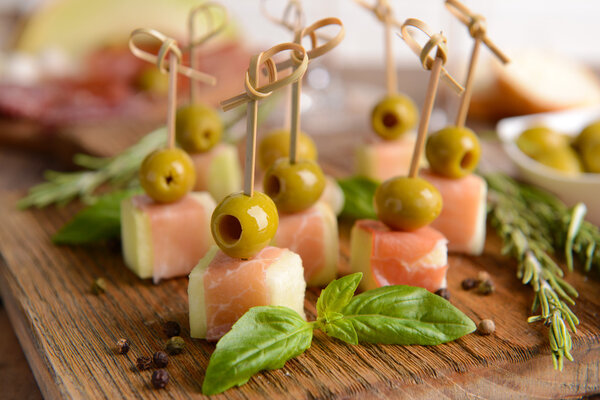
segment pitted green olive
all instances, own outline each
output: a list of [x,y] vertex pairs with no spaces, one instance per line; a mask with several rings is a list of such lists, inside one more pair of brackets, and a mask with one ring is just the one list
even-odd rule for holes
[[285,213],[292,213],[302,211],[308,208],[318,201],[325,187],[325,178],[321,169],[315,161],[307,160],[300,160],[291,165],[289,158],[282,158],[274,162],[266,172],[263,184],[265,193],[271,197],[277,206],[278,210]]
[[[291,134],[289,130],[281,129],[272,132],[266,135],[259,144],[258,149],[258,161],[262,169],[265,170],[271,166],[275,161],[281,158],[289,157],[289,151]],[[297,158],[307,160],[317,160],[317,149],[312,139],[306,134],[301,132],[298,136]]]
[[399,94],[388,96],[378,102],[372,111],[371,116],[371,121],[372,127],[375,133],[384,139],[389,140],[393,140],[398,138],[416,125],[418,118],[418,110],[415,104],[409,97]]
[[553,149],[564,148],[569,145],[568,140],[566,136],[546,127],[534,127],[523,131],[516,141],[517,145],[522,152],[530,157],[535,159],[539,155]]
[[374,201],[375,209],[379,219],[391,228],[395,230],[411,231],[427,225],[437,218],[441,211],[443,202],[439,191],[431,184],[425,180],[419,177],[414,178],[406,177],[396,177],[383,182],[376,190]]
[[168,91],[168,75],[162,73],[154,66],[148,66],[141,71],[136,80],[136,86],[140,89],[152,93],[159,95],[166,95]]
[[224,253],[232,257],[247,259],[253,257],[271,242],[277,230],[279,219],[276,207],[270,197],[260,192],[254,192],[253,196],[248,196],[241,192],[228,195],[219,203],[212,214],[211,223],[211,232],[216,243]]
[[166,203],[174,202],[180,199],[193,189],[196,177],[193,162],[187,153],[179,148],[155,150],[145,158],[140,168],[139,176],[141,185],[148,195],[157,202]]
[[433,171],[441,175],[453,178],[460,178],[466,176],[474,170],[479,162],[481,150],[478,138],[469,128],[461,127],[449,126],[430,135],[427,141],[426,148],[426,157]]
[[200,104],[190,104],[179,108],[176,115],[176,137],[178,142],[184,150],[190,153],[195,153],[206,152],[216,145],[221,139],[223,129],[223,125],[221,119],[215,110],[207,106]]

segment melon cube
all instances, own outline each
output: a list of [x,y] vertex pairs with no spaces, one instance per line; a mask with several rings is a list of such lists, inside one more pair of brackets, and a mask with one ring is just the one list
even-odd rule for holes
[[[383,182],[388,179],[397,176],[403,176],[408,174],[416,139],[415,133],[408,133],[396,140],[379,140],[369,143],[365,143],[357,148],[355,154],[355,169],[357,175],[366,177]],[[421,161],[424,161],[424,156]]]
[[214,243],[210,230],[210,220],[212,212],[216,206],[215,202],[207,192],[195,192],[187,195],[182,199],[174,203],[162,204],[157,203],[145,195],[136,196],[124,200],[121,205],[121,222],[122,246],[125,263],[133,272],[141,278],[153,278],[154,283],[158,283],[162,279],[189,275],[189,273]]
[[280,214],[278,230],[273,240],[275,246],[287,248],[296,253],[301,257],[304,270],[304,277],[308,286],[324,286],[336,278],[338,269],[339,253],[339,241],[337,219],[330,206],[322,202],[318,202],[313,206],[301,212],[290,214]]
[[447,241],[441,233],[431,227],[427,226],[411,232],[390,230],[386,225],[379,221],[371,220],[358,220],[351,230],[351,244],[350,264],[351,272],[363,272],[363,278],[359,286],[363,290],[368,290],[383,286],[394,285],[402,285],[419,286],[433,292],[446,286],[446,273],[448,268],[447,251]]
[[306,285],[303,275],[302,261],[298,255],[285,248],[267,247],[251,259],[245,260],[230,257],[223,253],[217,246],[213,246],[206,255],[190,273],[188,288],[190,332],[191,337],[217,340],[226,333],[241,316],[252,307],[268,305],[286,306],[296,311],[305,319],[304,302]]
[[237,148],[233,145],[226,143],[220,143],[208,152],[193,154],[190,155],[195,165],[196,177],[195,191],[208,191],[213,197],[218,202],[231,193],[240,191],[242,187],[242,173]]

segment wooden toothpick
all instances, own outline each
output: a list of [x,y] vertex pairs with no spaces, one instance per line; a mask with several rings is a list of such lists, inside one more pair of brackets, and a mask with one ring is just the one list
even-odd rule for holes
[[490,40],[486,34],[485,18],[480,15],[472,13],[468,8],[457,0],[446,0],[446,6],[449,10],[455,16],[468,27],[470,35],[474,38],[474,43],[470,58],[465,86],[465,90],[462,96],[456,119],[456,126],[463,127],[465,123],[472,93],[472,89],[474,78],[474,74],[481,44],[484,43],[501,62],[505,64],[510,61],[508,57]]
[[[188,47],[190,55],[190,67],[196,70],[198,66],[197,51],[198,47],[224,30],[228,21],[227,11],[222,5],[212,2],[206,2],[201,5],[192,9],[189,14],[188,19]],[[206,33],[200,37],[196,39],[196,16],[203,15],[207,26]],[[198,93],[199,87],[194,81],[190,81],[190,103],[195,103],[198,98]],[[214,11],[216,10],[221,13],[222,17],[217,25],[215,21]]]
[[[425,144],[429,123],[434,104],[439,82],[447,56],[446,38],[440,33],[433,34],[431,29],[423,22],[417,19],[407,19],[401,28],[402,36],[405,41],[414,52],[419,56],[422,66],[426,69],[431,71],[427,90],[421,116],[419,123],[417,137],[410,165],[409,177],[414,178],[418,176],[420,162]],[[430,38],[422,48],[412,36],[408,29],[410,27],[417,28],[426,34]],[[434,59],[428,54],[436,48],[436,54]],[[448,75],[449,79],[453,79]]]
[[[244,193],[248,196],[253,196],[255,166],[256,144],[258,101],[271,95],[273,91],[298,81],[306,71],[308,64],[308,55],[306,51],[301,45],[294,43],[282,43],[251,58],[250,65],[246,74],[245,87],[245,92],[221,102],[222,110],[227,111],[248,102],[247,111],[247,128],[246,155],[244,177]],[[277,79],[277,67],[272,57],[283,51],[291,51],[291,57],[296,57],[300,62],[295,63],[295,67],[289,75],[281,79]],[[257,88],[260,68],[263,64],[267,70],[269,83]]]
[[[152,29],[136,29],[131,33],[129,41],[129,47],[133,55],[145,61],[156,64],[158,68],[161,72],[169,75],[168,98],[167,119],[168,147],[172,149],[175,145],[175,120],[177,96],[177,74],[180,73],[192,79],[214,85],[217,81],[214,77],[191,68],[181,65],[182,53],[175,39],[168,37],[160,32]],[[147,36],[160,42],[161,46],[157,55],[148,52],[138,47],[135,39]],[[164,65],[168,55],[168,67]]]

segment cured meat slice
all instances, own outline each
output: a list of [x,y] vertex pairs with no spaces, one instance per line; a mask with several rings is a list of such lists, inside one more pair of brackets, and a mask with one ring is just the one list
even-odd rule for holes
[[302,262],[299,256],[287,249],[267,247],[251,259],[245,260],[229,257],[214,245],[190,274],[188,289],[190,329],[190,337],[217,340],[224,335],[239,318],[251,307],[269,305],[285,306],[297,311],[304,319],[304,300],[306,285],[303,276]]
[[233,145],[225,143],[220,143],[207,152],[194,154],[190,155],[195,165],[196,177],[195,191],[208,191],[218,203],[226,196],[234,192],[240,191],[242,187],[242,174],[237,152],[237,148]]
[[380,181],[384,181],[393,177],[408,174],[411,160],[416,138],[414,134],[407,134],[396,140],[388,141],[380,140],[370,143],[366,143],[356,149],[356,174]]
[[471,174],[461,179],[451,179],[437,175],[430,171],[426,170],[421,172],[421,176],[435,186],[443,197],[443,206],[440,216],[430,225],[441,232],[449,240],[448,247],[449,251],[465,253],[473,255],[480,255],[484,248],[486,232],[486,207],[487,185],[484,179],[477,175]]
[[210,217],[216,205],[211,196],[207,192],[191,193],[176,203],[162,204],[156,203],[146,195],[135,196],[129,199],[124,200],[121,206],[122,236],[123,252],[126,265],[141,278],[153,278],[153,282],[157,283],[163,279],[187,275],[205,254],[214,242],[210,230]]
[[298,213],[288,214],[280,214],[278,230],[273,241],[275,245],[287,248],[296,253],[301,257],[304,270],[304,277],[308,286],[324,286],[336,278],[337,274],[339,256],[338,231],[337,220],[330,206],[322,202],[318,203],[306,210]]
[[370,220],[358,220],[351,231],[351,247],[350,264],[352,272],[363,272],[364,276],[360,286],[363,291],[389,285],[402,285],[419,286],[431,291],[435,291],[446,286],[446,273],[448,268],[447,255],[447,240],[439,231],[427,226],[411,232],[399,231],[393,231],[380,221]]

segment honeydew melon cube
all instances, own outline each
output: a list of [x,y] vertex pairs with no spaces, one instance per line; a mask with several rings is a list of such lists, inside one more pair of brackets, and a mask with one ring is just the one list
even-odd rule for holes
[[226,143],[220,143],[209,151],[204,153],[192,154],[191,157],[194,163],[196,172],[196,182],[194,190],[199,191],[208,191],[213,197],[218,202],[231,193],[240,191],[242,187],[242,172],[237,149],[234,145]]

